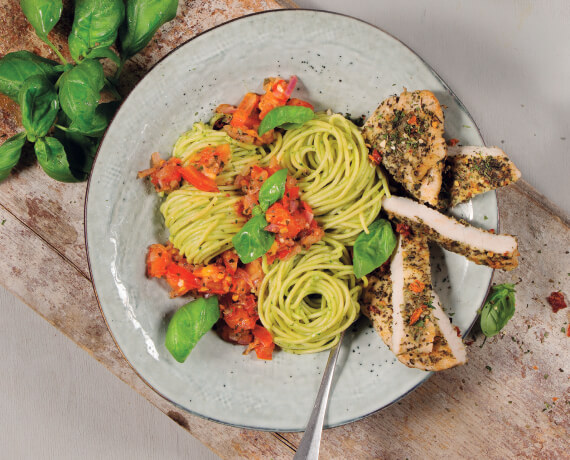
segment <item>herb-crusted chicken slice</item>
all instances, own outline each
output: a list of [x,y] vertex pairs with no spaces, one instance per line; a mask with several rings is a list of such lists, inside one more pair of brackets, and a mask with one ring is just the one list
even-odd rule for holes
[[446,160],[446,165],[443,177],[443,187],[441,193],[442,205],[451,207],[467,201],[476,195],[508,185],[521,177],[520,171],[501,149],[496,147],[458,146],[448,147],[448,156]]
[[[455,328],[451,324],[449,319],[441,307],[438,296],[430,290],[432,314],[435,325],[435,334],[431,351],[423,353],[415,351],[403,353],[396,356],[402,363],[409,367],[422,369],[428,371],[441,371],[465,363],[467,360],[465,347]],[[392,293],[392,281],[389,267],[382,267],[369,276],[369,283],[363,293],[363,299],[361,306],[363,313],[371,319],[374,327],[386,345],[392,347],[393,320]]]
[[397,355],[412,351],[420,353],[428,353],[432,350],[435,333],[435,326],[430,307],[431,300],[430,293],[432,288],[428,241],[425,237],[408,235],[400,235],[397,249],[393,256],[390,266],[392,289],[393,322],[392,327],[392,350]]
[[448,250],[462,255],[474,262],[481,265],[487,265],[493,268],[509,270],[516,268],[518,264],[518,246],[516,238],[510,235],[497,235],[489,231],[482,230],[443,214],[429,207],[416,202],[410,199],[392,195],[391,197],[383,199],[382,206],[393,223],[400,223],[408,225],[416,234],[425,235],[428,239],[437,243]]
[[[432,190],[437,183],[441,184],[441,166],[432,172],[430,193],[426,195],[421,183],[428,171],[446,158],[446,144],[443,137],[444,127],[444,117],[442,109],[437,99],[432,92],[425,90],[409,92],[405,90],[400,96],[393,96],[383,101],[376,110],[364,124],[363,135],[366,141],[381,154],[383,165],[396,181],[402,184],[410,194],[420,201],[435,205],[439,194],[439,187],[434,194]],[[438,170],[440,171],[440,179],[433,180]]]

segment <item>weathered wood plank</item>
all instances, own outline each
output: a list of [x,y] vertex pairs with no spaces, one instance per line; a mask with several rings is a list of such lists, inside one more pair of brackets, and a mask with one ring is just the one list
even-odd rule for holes
[[116,346],[101,315],[90,281],[6,210],[0,206],[0,252],[2,256],[0,267],[0,281],[11,291],[57,328],[167,415],[224,458],[242,459],[289,458],[293,451],[272,433],[249,431],[225,426],[193,416],[177,408],[151,390],[133,371]]
[[[569,339],[562,330],[570,327],[570,309],[553,313],[545,298],[554,290],[570,291],[570,230],[564,222],[550,213],[547,207],[524,193],[529,187],[512,187],[499,191],[501,207],[501,231],[518,235],[521,255],[521,266],[513,272],[495,272],[494,283],[517,282],[517,312],[503,332],[483,344],[483,337],[477,325],[473,333],[475,342],[468,347],[469,363],[465,366],[434,375],[427,383],[398,403],[359,422],[325,431],[321,450],[324,458],[337,458],[344,452],[351,452],[351,458],[568,458],[567,441],[570,434],[570,356]],[[284,438],[297,446],[302,435],[283,433]],[[383,391],[377,387],[370,391]]]

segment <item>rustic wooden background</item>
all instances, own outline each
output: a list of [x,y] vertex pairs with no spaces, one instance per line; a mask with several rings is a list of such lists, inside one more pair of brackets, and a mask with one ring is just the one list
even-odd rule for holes
[[[473,331],[468,365],[433,376],[426,384],[398,403],[359,422],[325,431],[321,458],[437,458],[567,458],[570,420],[569,340],[562,331],[569,327],[569,310],[553,314],[545,299],[554,290],[569,292],[570,234],[567,221],[557,216],[559,211],[522,180],[518,185],[499,191],[501,211],[501,231],[518,235],[522,257],[520,266],[515,272],[495,274],[495,282],[517,282],[517,313],[504,332],[485,343],[477,330]],[[224,458],[291,458],[302,434],[254,432],[224,426],[184,413],[154,393],[137,377],[114,344],[99,310],[88,272],[83,232],[83,209],[86,184],[60,184],[48,179],[28,154],[10,178],[0,185],[0,282],[38,313],[167,415]],[[252,12],[282,7],[273,0],[231,0],[203,2],[182,0],[177,19],[162,29],[153,44],[130,64],[128,70],[133,77],[121,89],[126,93],[135,81],[169,50],[196,34],[228,19]],[[35,37],[15,1],[1,1],[0,6],[0,56],[23,47],[53,58],[51,51]],[[7,137],[20,130],[16,105],[0,95],[0,134]],[[52,35],[65,54],[65,33],[69,26],[69,15]]]

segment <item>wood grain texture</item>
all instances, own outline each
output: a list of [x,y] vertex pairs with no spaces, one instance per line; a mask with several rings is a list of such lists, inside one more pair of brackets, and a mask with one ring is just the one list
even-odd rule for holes
[[[517,281],[517,313],[504,332],[484,344],[480,333],[474,332],[474,342],[469,348],[470,362],[465,366],[436,375],[423,386],[395,405],[353,424],[324,432],[322,458],[477,458],[562,458],[566,456],[570,422],[569,363],[568,339],[560,330],[569,327],[569,310],[552,313],[545,300],[553,289],[569,293],[570,233],[567,222],[557,218],[532,189],[523,183],[499,192],[502,231],[519,235],[521,266],[511,273],[496,273],[495,282]],[[98,308],[88,273],[83,232],[83,209],[86,184],[59,184],[47,178],[31,155],[27,155],[14,174],[0,185],[0,250],[0,282],[157,407],[224,458],[289,458],[302,435],[261,433],[222,426],[184,413],[150,390],[128,365],[113,342]],[[172,48],[198,33],[234,17],[280,6],[274,1],[213,0],[209,2],[181,1],[177,20],[163,28],[148,49],[128,65],[128,78],[120,89],[126,93],[146,71]],[[15,1],[0,0],[0,56],[22,46],[51,58],[50,50],[34,38]],[[19,129],[17,110],[10,102],[0,99],[0,133],[10,135]],[[55,42],[63,49],[65,42],[62,38],[68,25],[64,22],[53,34]]]

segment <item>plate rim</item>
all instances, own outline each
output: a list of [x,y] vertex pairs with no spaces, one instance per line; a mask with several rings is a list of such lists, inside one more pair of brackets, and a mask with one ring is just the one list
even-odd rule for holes
[[[464,104],[450,87],[440,76],[433,67],[409,46],[401,40],[378,26],[362,19],[347,14],[319,9],[297,8],[284,8],[282,9],[261,11],[247,14],[218,24],[197,34],[175,47],[158,60],[131,89],[127,96],[122,99],[119,107],[111,119],[101,139],[94,158],[87,182],[84,206],[84,236],[89,273],[99,310],[114,343],[121,355],[133,371],[144,383],[150,389],[159,396],[172,404],[178,409],[206,420],[241,429],[270,432],[304,432],[305,428],[283,428],[259,427],[226,422],[191,410],[164,395],[145,379],[126,356],[117,341],[104,313],[95,284],[93,275],[87,234],[88,230],[87,219],[87,213],[93,173],[100,151],[110,126],[118,115],[126,101],[144,79],[172,54],[195,39],[228,24],[256,16],[265,15],[275,15],[287,12],[306,12],[332,15],[359,22],[371,27],[391,38],[409,51],[424,64],[473,122],[474,128],[483,141],[483,146],[487,145],[476,122]],[[390,402],[367,413],[344,421],[324,425],[325,429],[333,428],[356,422],[397,403],[424,384],[435,373],[429,370],[424,377],[414,386],[407,391]],[[497,232],[500,228],[500,222],[499,201],[497,193],[493,190],[495,196]],[[483,302],[480,307],[482,307],[492,286],[496,269],[492,269]],[[468,335],[478,319],[477,314],[462,336],[462,340]],[[333,385],[331,391],[335,390]]]

